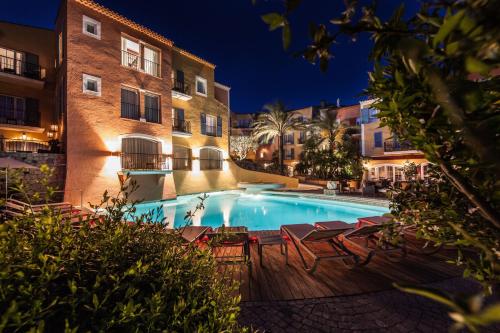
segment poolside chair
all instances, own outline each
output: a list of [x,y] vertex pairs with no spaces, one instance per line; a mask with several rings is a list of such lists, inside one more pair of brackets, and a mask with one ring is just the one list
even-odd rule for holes
[[[419,240],[416,235],[416,230],[414,226],[411,226],[402,228],[402,232],[405,237],[405,242],[416,254],[432,255],[440,251],[445,247],[442,243],[438,245],[432,242],[428,242]],[[392,222],[392,218],[384,216],[372,216],[366,217],[358,218],[358,222],[356,228],[368,225],[380,225]]]
[[[381,232],[384,227],[381,223],[374,225],[365,225],[360,228],[344,232],[341,236],[341,240],[343,244],[350,246],[366,254],[366,259],[359,265],[367,265],[376,254],[382,254],[389,260],[392,262],[398,262],[405,258],[407,253],[405,245],[394,245],[381,239]],[[316,226],[325,230],[331,230],[331,223],[317,222]]]
[[250,253],[250,248],[248,231],[247,227],[242,226],[240,227],[225,227],[224,226],[211,230],[205,233],[206,238],[217,263],[225,265],[246,265],[248,269],[249,279],[252,274],[252,269]]
[[[310,274],[314,273],[320,261],[335,260],[341,260],[344,264],[350,268],[355,267],[358,263],[359,259],[357,255],[353,253],[343,245],[338,236],[353,228],[353,226],[340,221],[336,221],[336,229],[319,229],[310,224],[281,225],[281,231],[282,235],[287,235],[295,247],[301,259],[304,269]],[[310,255],[313,259],[312,265],[308,265],[303,255],[303,251]],[[319,244],[327,244],[329,251],[320,250],[316,246]]]
[[200,240],[203,235],[207,232],[211,230],[211,228],[206,226],[186,226],[181,228],[180,229],[180,234],[184,241],[189,244],[193,243],[198,240]]

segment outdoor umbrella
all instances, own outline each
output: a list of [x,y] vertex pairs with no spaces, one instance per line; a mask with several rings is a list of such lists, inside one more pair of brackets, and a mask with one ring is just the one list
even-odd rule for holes
[[4,169],[5,171],[5,196],[7,200],[8,198],[8,169],[37,169],[37,167],[27,163],[8,157],[3,157],[1,158],[0,159],[0,169]]

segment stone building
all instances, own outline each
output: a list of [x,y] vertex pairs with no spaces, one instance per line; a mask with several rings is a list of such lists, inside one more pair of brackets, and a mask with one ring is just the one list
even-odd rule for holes
[[229,158],[230,88],[215,81],[215,65],[177,46],[170,40],[91,0],[62,0],[58,13],[54,31],[4,23],[0,24],[0,65],[0,134],[11,151],[22,151],[34,154],[52,152],[56,149],[47,141],[57,139],[60,143],[57,148],[65,152],[66,162],[64,187],[66,200],[76,203],[97,203],[106,189],[112,194],[117,193],[121,182],[128,179],[137,182],[139,188],[131,199],[148,200],[172,199],[181,194],[236,188],[239,181],[278,181],[294,186],[295,180],[239,169]]

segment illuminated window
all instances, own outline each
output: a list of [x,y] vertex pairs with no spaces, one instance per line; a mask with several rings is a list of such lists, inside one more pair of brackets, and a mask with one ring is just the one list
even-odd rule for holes
[[196,93],[199,95],[207,97],[207,80],[201,77],[197,76],[196,77]]

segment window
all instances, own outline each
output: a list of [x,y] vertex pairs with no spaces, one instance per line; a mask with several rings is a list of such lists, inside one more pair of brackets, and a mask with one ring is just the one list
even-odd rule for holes
[[374,147],[377,148],[382,148],[383,144],[382,143],[382,132],[375,132],[374,135]]
[[188,148],[180,146],[174,145],[173,148],[173,170],[191,170],[191,150]]
[[153,47],[126,37],[122,37],[122,65],[133,69],[138,70],[157,77],[160,77],[160,52]]
[[126,88],[121,88],[121,117],[124,118],[139,120],[140,119],[139,102],[139,95],[138,91]]
[[294,144],[294,133],[286,133],[284,136],[284,144]]
[[200,149],[200,170],[218,170],[222,169],[223,160],[222,159],[222,152],[216,149],[210,148],[204,148]]
[[206,118],[206,134],[209,135],[215,136],[216,134],[216,117],[215,117],[211,115],[207,115]]
[[207,97],[207,80],[201,77],[197,76],[196,77],[196,93],[199,95]]
[[93,76],[87,74],[83,74],[83,92],[86,94],[97,96],[101,96],[101,78]]
[[163,170],[167,169],[167,165],[166,156],[161,153],[162,149],[160,142],[148,139],[136,137],[130,137],[128,138],[122,138],[122,144],[121,163],[122,169],[129,170]]
[[0,95],[0,123],[5,123],[17,125],[24,125],[25,115],[25,99],[12,96]]
[[147,122],[158,123],[160,123],[160,110],[159,95],[145,94],[144,97],[145,111],[144,109],[145,117]]
[[83,18],[83,33],[86,35],[93,37],[97,39],[101,39],[101,23],[91,18],[84,15]]
[[379,113],[379,110],[374,108],[364,108],[360,110],[361,116],[361,123],[364,124],[371,123],[377,121],[378,119],[376,115]]
[[13,74],[20,75],[24,72],[25,59],[25,54],[22,52],[0,47],[0,71]]

